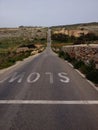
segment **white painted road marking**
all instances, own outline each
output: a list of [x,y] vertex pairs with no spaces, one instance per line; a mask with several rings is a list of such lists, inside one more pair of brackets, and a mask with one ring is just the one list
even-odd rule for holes
[[53,84],[53,73],[49,72],[44,73],[47,75],[49,75],[50,79],[50,83]]
[[60,72],[62,73],[58,73],[58,76],[64,79],[60,79],[61,82],[65,83],[69,83],[70,79],[66,76],[67,74],[68,73]]
[[4,78],[6,79],[0,80],[0,83],[2,83],[6,81],[9,77]]
[[10,80],[9,83],[11,83],[18,79],[18,81],[16,82],[21,83],[25,74],[25,72],[24,72],[19,75],[18,76],[16,71]]
[[86,78],[86,76],[78,70],[76,69],[75,69],[77,73],[78,71],[78,74],[82,76],[84,78]]
[[[9,83],[12,83],[16,81],[18,83],[19,83],[23,82],[26,77],[26,72],[18,73],[20,72],[16,72],[14,73],[10,76],[5,77],[4,79],[0,80],[0,83],[2,83],[8,80]],[[34,83],[38,81],[41,77],[41,74],[37,72],[33,72],[28,75],[27,76],[26,82],[29,83]],[[67,73],[63,72],[59,72],[61,73],[57,73],[56,77],[57,75],[59,77],[59,81],[63,83],[69,83],[70,81],[69,76],[68,78]],[[44,73],[45,79],[47,75],[48,77],[51,85],[52,84],[54,83],[54,77],[55,75],[51,72],[46,72]]]
[[[40,74],[35,72],[33,73],[32,73],[28,76],[27,81],[29,83],[34,83],[40,78]],[[36,75],[36,78],[32,80],[31,81],[32,76],[33,76]]]
[[46,105],[98,105],[98,100],[72,100],[68,101],[64,100],[0,100],[0,104],[9,104],[10,105],[17,104],[15,105],[20,104],[22,105],[23,103],[23,105],[28,104],[37,104],[41,105],[39,104]]

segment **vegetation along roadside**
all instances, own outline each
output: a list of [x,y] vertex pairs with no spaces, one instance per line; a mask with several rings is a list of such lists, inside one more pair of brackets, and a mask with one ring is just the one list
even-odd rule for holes
[[30,27],[20,27],[18,28],[0,28],[0,69],[6,68],[16,63],[16,61],[20,61],[24,59],[25,58],[30,57],[28,56],[33,55],[41,52],[45,49],[46,45],[46,41],[47,33],[46,35],[47,29],[48,28]]

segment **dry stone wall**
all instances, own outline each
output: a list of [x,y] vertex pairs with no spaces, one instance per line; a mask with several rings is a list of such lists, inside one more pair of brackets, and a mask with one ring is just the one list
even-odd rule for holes
[[94,60],[96,65],[97,70],[98,68],[98,44],[91,44],[89,45],[79,45],[67,46],[63,46],[62,50],[65,52],[66,52],[73,58],[80,59],[86,63],[89,63],[89,61]]

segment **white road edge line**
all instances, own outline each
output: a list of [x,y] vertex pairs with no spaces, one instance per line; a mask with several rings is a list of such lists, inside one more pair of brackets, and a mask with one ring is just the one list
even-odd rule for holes
[[68,65],[73,68],[75,67],[70,63],[68,61]]
[[81,75],[79,76],[81,76],[86,79],[86,80],[94,89],[98,91],[98,89],[95,85],[94,83],[87,79],[85,78],[87,77],[78,70],[76,69],[75,68],[76,72],[79,72],[77,73]]
[[96,87],[94,83],[89,80],[86,81],[94,88],[94,89],[98,91],[98,87]]
[[75,69],[77,73],[78,71],[78,75],[79,74],[84,78],[85,78],[87,77],[78,70],[76,69]]
[[98,100],[72,100],[68,101],[64,100],[0,100],[0,105],[3,104],[14,105],[12,104],[19,105],[17,104],[24,105],[29,104],[33,104],[46,105],[44,104],[49,105],[98,105]]
[[[98,91],[98,89],[93,82],[89,81],[91,80],[86,79],[89,84],[96,90]],[[87,77],[78,70],[76,68],[75,70],[82,78],[86,78]],[[68,63],[72,68],[74,68],[72,64],[67,61],[64,62]]]

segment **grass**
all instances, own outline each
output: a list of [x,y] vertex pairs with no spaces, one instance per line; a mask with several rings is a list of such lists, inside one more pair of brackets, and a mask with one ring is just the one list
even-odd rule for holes
[[17,47],[21,45],[24,45],[25,43],[25,45],[30,43],[31,41],[29,39],[25,39],[22,37],[12,37],[8,38],[0,39],[0,49],[3,49],[1,50],[6,49],[13,48]]
[[[17,48],[22,47],[27,47],[32,45],[32,46],[38,43],[43,44],[41,45],[45,46],[45,41],[47,40],[43,39],[36,39],[36,42],[32,43],[32,41],[31,41],[27,38],[24,39],[23,37],[12,37],[8,38],[0,39],[0,69],[6,68],[16,63],[16,61],[20,61],[24,59],[25,58],[26,58],[31,55],[31,50],[24,52],[20,52],[16,53]],[[41,52],[40,50],[39,52]]]
[[29,39],[23,39],[23,37],[8,37],[10,38],[6,38],[0,39],[0,69],[2,69],[10,66],[14,64],[15,64],[15,62],[19,60],[23,60],[23,58],[27,57],[29,54],[29,52],[27,52],[23,54],[22,53],[16,54],[16,49],[23,44],[28,44],[30,42]]
[[15,53],[17,52],[6,53],[0,54],[0,69],[6,68],[16,63],[16,61],[21,61],[25,58],[29,57],[31,55],[31,51],[28,51],[24,53],[22,52],[18,54]]

